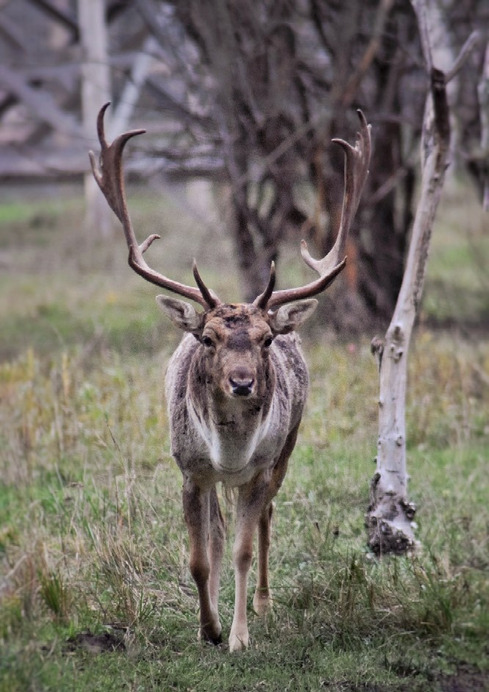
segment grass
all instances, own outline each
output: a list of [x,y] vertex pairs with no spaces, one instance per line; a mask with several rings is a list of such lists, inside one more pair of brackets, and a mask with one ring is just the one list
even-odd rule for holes
[[462,185],[456,180],[450,180],[445,189],[438,219],[433,236],[430,262],[423,308],[424,317],[475,328],[483,321],[486,330],[489,322],[489,282],[487,272],[489,257],[489,237],[487,233],[487,215],[476,198],[473,189]]
[[[250,614],[251,649],[233,657],[222,647],[205,646],[197,641],[197,596],[188,569],[186,534],[180,504],[181,478],[169,454],[166,413],[162,392],[162,369],[179,336],[158,317],[151,288],[129,274],[120,240],[104,242],[80,236],[80,200],[59,197],[54,205],[43,200],[19,207],[0,204],[0,258],[5,269],[0,281],[0,690],[225,690],[373,690],[378,691],[489,690],[489,560],[488,556],[489,342],[466,327],[440,332],[420,325],[410,354],[410,391],[408,404],[410,492],[418,507],[418,538],[423,546],[415,557],[375,560],[368,554],[363,523],[373,465],[377,427],[377,373],[367,340],[341,344],[326,333],[303,337],[312,376],[308,409],[287,479],[278,497],[271,562],[275,609],[264,622]],[[468,216],[456,194],[433,238],[433,279],[428,280],[425,313],[428,324],[439,308],[444,319],[458,320],[460,308],[473,323],[485,319],[483,285],[469,253],[460,255],[456,273],[447,258],[466,238],[455,222]],[[196,220],[183,212],[175,216],[176,234],[188,238],[183,247],[170,236],[154,262],[189,281],[190,247],[195,247]],[[237,283],[221,267],[230,266],[228,245],[219,242],[219,227],[207,228],[203,269],[220,293],[232,296]],[[172,213],[170,201],[138,198],[135,213],[136,226]],[[222,584],[222,619],[226,635],[232,618],[233,582],[228,544]],[[480,258],[487,241],[479,229],[472,241],[481,243]],[[458,292],[451,314],[448,295]],[[232,524],[231,508],[225,504],[225,513]]]

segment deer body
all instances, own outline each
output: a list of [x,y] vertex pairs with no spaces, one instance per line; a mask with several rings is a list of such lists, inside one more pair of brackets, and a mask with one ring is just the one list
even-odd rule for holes
[[[233,486],[241,484],[249,475],[270,464],[270,458],[276,457],[291,429],[299,423],[307,395],[308,374],[296,334],[278,336],[263,361],[256,393],[244,396],[229,394],[215,383],[215,373],[207,364],[206,348],[190,335],[185,336],[169,362],[166,378],[166,396],[168,404],[172,452],[182,473],[194,476],[205,474],[213,482],[220,481]],[[230,352],[235,359],[240,355]]]
[[100,112],[97,124],[101,151],[99,168],[92,152],[90,158],[95,179],[122,225],[129,250],[129,265],[146,280],[199,304],[205,309],[199,313],[187,302],[164,295],[156,297],[158,304],[177,327],[187,332],[169,362],[166,379],[172,453],[183,475],[183,508],[189,536],[190,570],[198,590],[200,610],[200,637],[215,644],[222,639],[218,610],[220,571],[224,548],[225,528],[216,490],[217,482],[236,489],[236,523],[233,556],[235,572],[235,608],[229,639],[229,650],[237,651],[248,646],[247,605],[247,586],[252,557],[254,535],[258,535],[257,580],[253,604],[259,614],[266,613],[271,604],[268,565],[273,500],[285,477],[288,461],[293,449],[307,396],[308,374],[296,330],[315,310],[317,303],[312,297],[324,291],[346,265],[344,255],[348,230],[356,210],[367,174],[370,155],[370,129],[360,112],[361,129],[354,147],[341,140],[336,140],[344,149],[346,157],[345,188],[340,228],[334,246],[324,258],[316,260],[311,257],[304,242],[300,251],[306,263],[319,274],[319,278],[303,287],[274,291],[275,270],[272,262],[268,285],[252,304],[224,304],[204,283],[194,262],[194,276],[198,287],[190,287],[170,279],[150,268],[142,256],[158,236],[154,234],[138,245],[128,212],[123,180],[122,153],[127,140],[143,131],[133,131],[121,135],[110,145],[105,138],[103,119],[108,103]]
[[[254,607],[262,613],[271,605],[268,583],[268,554],[272,501],[282,482],[307,397],[308,373],[296,333],[280,334],[276,330],[292,329],[313,313],[316,300],[295,303],[293,310],[285,307],[287,328],[262,310],[250,305],[222,305],[205,313],[199,322],[191,326],[193,334],[186,334],[169,362],[166,379],[166,393],[169,415],[172,453],[184,477],[183,505],[190,536],[190,566],[199,590],[201,635],[211,641],[219,641],[221,633],[218,611],[219,572],[224,543],[224,525],[215,488],[217,482],[238,489],[238,509],[234,550],[236,581],[236,608],[229,643],[231,651],[247,646],[246,596],[254,533],[259,524],[259,568]],[[181,310],[191,310],[190,305],[177,305],[178,301],[159,296],[157,301],[168,316],[181,328]]]

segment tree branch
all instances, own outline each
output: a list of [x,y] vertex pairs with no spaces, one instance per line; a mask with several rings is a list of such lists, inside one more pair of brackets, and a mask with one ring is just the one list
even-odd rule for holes
[[361,82],[368,70],[380,47],[382,34],[389,13],[393,5],[393,0],[380,0],[377,12],[372,36],[356,69],[352,76],[348,80],[348,82],[341,96],[341,103],[344,108],[348,108],[352,103]]

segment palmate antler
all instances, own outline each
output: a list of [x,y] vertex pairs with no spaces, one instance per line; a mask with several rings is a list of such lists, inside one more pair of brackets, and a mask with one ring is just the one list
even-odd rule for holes
[[[129,131],[120,135],[110,144],[106,141],[104,126],[104,114],[110,104],[106,103],[100,110],[97,121],[98,136],[101,148],[99,166],[93,152],[89,152],[93,175],[108,203],[122,224],[129,251],[128,263],[135,271],[149,282],[196,302],[206,309],[213,308],[223,302],[207,287],[199,274],[195,260],[193,264],[193,272],[197,288],[174,281],[155,271],[146,263],[143,254],[160,235],[153,234],[140,244],[137,242],[128,211],[125,193],[122,160],[124,147],[130,138],[145,133],[143,129]],[[310,256],[305,240],[301,241],[301,255],[305,262],[319,274],[319,279],[300,287],[275,291],[275,267],[273,262],[267,287],[252,303],[257,307],[266,310],[291,302],[319,294],[327,288],[346,265],[345,251],[348,232],[357,209],[367,176],[371,150],[370,127],[360,109],[358,113],[361,125],[354,147],[342,139],[332,140],[343,147],[345,154],[345,181],[340,228],[334,246],[324,258],[317,260]]]
[[105,137],[104,118],[105,112],[111,103],[106,103],[100,110],[97,120],[97,130],[101,151],[98,166],[95,154],[90,150],[89,156],[94,177],[112,210],[122,224],[129,251],[128,262],[132,269],[149,282],[197,302],[206,309],[214,307],[222,302],[204,283],[198,270],[194,259],[193,272],[198,288],[193,287],[174,281],[155,271],[146,263],[143,254],[155,240],[161,237],[157,234],[153,234],[140,244],[138,244],[129,215],[125,193],[122,160],[122,156],[125,145],[133,137],[145,133],[144,129],[134,130],[121,134],[109,145]]
[[290,302],[316,295],[325,290],[345,267],[347,259],[345,255],[347,236],[358,206],[368,173],[371,151],[371,127],[367,122],[362,111],[357,111],[360,121],[360,130],[354,147],[340,138],[331,140],[343,147],[345,154],[345,171],[344,192],[340,227],[334,246],[326,256],[319,260],[312,258],[309,252],[305,241],[301,240],[301,255],[307,265],[316,271],[320,278],[302,287],[273,291],[275,283],[275,268],[272,262],[268,286],[262,294],[255,299],[254,305],[264,309],[269,309]]

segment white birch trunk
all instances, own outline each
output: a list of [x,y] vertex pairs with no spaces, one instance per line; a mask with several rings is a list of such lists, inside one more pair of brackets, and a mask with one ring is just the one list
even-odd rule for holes
[[413,0],[423,41],[426,61],[430,73],[431,87],[427,100],[423,125],[421,194],[415,217],[404,277],[394,313],[384,341],[377,340],[371,345],[378,358],[380,378],[379,415],[379,431],[377,457],[377,470],[371,484],[371,501],[367,516],[369,545],[376,554],[394,553],[401,554],[415,547],[413,520],[416,508],[408,499],[408,477],[406,463],[406,438],[405,409],[407,381],[408,351],[413,327],[421,299],[428,255],[432,227],[441,193],[448,161],[450,133],[444,74],[431,66],[431,54],[429,50],[429,35],[423,4],[420,0]]
[[[96,149],[98,145],[96,134],[96,119],[101,106],[110,100],[110,74],[107,55],[107,36],[105,16],[105,0],[78,0],[78,15],[82,52],[81,87],[82,121],[84,135],[87,143],[87,158],[89,149]],[[96,230],[104,236],[108,236],[112,230],[112,215],[100,192],[91,172],[87,172],[84,177],[84,183],[86,206],[85,226],[91,232]]]

